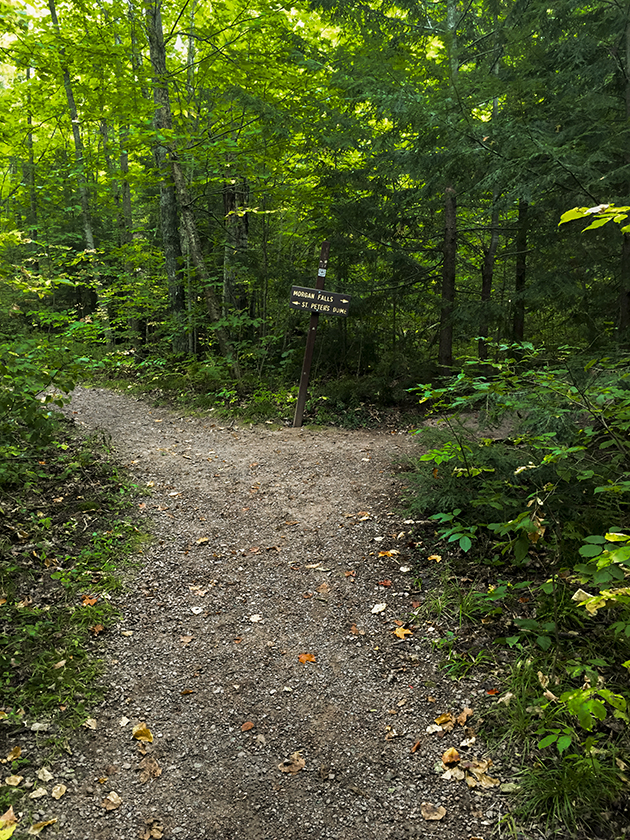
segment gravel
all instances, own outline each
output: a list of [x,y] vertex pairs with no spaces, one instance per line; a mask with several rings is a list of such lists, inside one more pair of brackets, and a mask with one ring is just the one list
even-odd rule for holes
[[[182,840],[296,840],[300,838],[377,839],[485,837],[506,809],[499,790],[471,791],[463,781],[445,781],[434,769],[443,751],[461,742],[464,730],[438,735],[425,732],[441,712],[458,713],[480,693],[472,681],[452,682],[438,670],[436,657],[422,623],[403,641],[394,636],[395,620],[408,620],[413,601],[419,600],[413,573],[436,546],[414,546],[414,527],[396,511],[401,487],[392,464],[417,450],[417,440],[405,431],[353,431],[230,425],[213,420],[211,412],[193,419],[105,389],[77,389],[66,411],[85,432],[103,431],[136,483],[150,492],[136,501],[153,537],[118,604],[124,619],[102,639],[108,689],[104,703],[92,711],[98,727],[71,737],[71,754],[49,765],[55,777],[48,789],[62,779],[69,789],[59,801],[37,800],[39,818],[59,820],[41,835],[102,840],[160,837]],[[423,801],[447,808],[442,821],[425,821],[420,811]],[[132,727],[144,721],[155,739],[147,745],[132,738]],[[294,774],[278,769],[298,751],[306,764]],[[113,790],[123,802],[108,812],[102,803]],[[315,661],[300,662],[300,654],[313,654]],[[387,604],[383,613],[371,612],[377,603]]]

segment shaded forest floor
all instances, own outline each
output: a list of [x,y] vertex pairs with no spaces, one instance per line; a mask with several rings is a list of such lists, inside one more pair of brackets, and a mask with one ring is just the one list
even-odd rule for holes
[[[297,430],[269,425],[222,425],[207,417],[190,417],[103,389],[77,389],[66,411],[83,432],[102,431],[135,481],[149,493],[135,502],[153,537],[119,602],[123,620],[98,636],[97,644],[106,663],[106,696],[86,726],[70,739],[70,752],[48,764],[51,779],[35,778],[37,759],[23,774],[47,793],[29,801],[31,822],[57,819],[45,831],[54,836],[100,840],[143,838],[278,840],[308,837],[350,839],[443,837],[458,840],[491,836],[507,805],[501,787],[515,770],[473,740],[489,687],[475,679],[452,682],[438,670],[432,625],[413,613],[427,593],[416,590],[418,576],[428,585],[434,548],[422,524],[403,519],[397,508],[401,485],[394,465],[417,451],[417,441],[404,430]],[[443,753],[457,747],[478,784],[471,789],[463,778],[444,779]],[[2,750],[18,746],[36,756],[38,732],[4,727]],[[48,792],[61,781],[68,790],[54,803]]]

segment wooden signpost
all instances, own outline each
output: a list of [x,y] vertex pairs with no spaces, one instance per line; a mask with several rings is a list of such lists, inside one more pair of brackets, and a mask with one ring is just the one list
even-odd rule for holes
[[326,274],[330,248],[329,242],[324,242],[321,249],[316,288],[310,288],[295,286],[291,288],[290,306],[303,311],[310,311],[311,315],[306,345],[298,397],[293,422],[293,427],[301,427],[306,398],[315,343],[316,331],[320,314],[347,316],[351,296],[325,291],[323,290]]

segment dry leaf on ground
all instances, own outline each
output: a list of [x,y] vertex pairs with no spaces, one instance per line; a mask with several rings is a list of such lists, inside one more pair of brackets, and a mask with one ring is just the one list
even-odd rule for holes
[[9,762],[17,759],[21,756],[22,750],[20,746],[16,746],[7,754],[6,761]]
[[190,635],[186,635],[184,636],[180,636],[179,639],[183,646],[185,646],[189,644],[194,638],[194,636]]
[[281,772],[285,772],[295,774],[305,768],[305,761],[301,756],[300,752],[296,751],[287,759],[277,766]]
[[304,664],[307,662],[316,662],[316,658],[314,654],[308,653],[303,653],[298,656],[300,663]]
[[132,728],[132,737],[137,740],[149,743],[153,743],[153,737],[151,732],[145,722],[141,722]]
[[422,815],[425,820],[440,820],[446,815],[446,809],[442,806],[436,806],[430,803],[424,802],[421,805],[421,811]]
[[241,727],[241,731],[245,732],[250,730],[254,728],[254,723],[251,721],[246,721]]
[[164,826],[161,825],[159,820],[152,818],[148,818],[146,821],[146,827],[141,835],[141,840],[158,840],[163,837]]
[[473,716],[474,712],[472,708],[465,707],[461,713],[457,717],[457,723],[464,727],[468,718],[469,717]]
[[33,799],[37,799],[48,795],[47,789],[42,787],[38,787],[29,794],[29,798]]
[[17,787],[23,779],[25,777],[18,775],[11,775],[5,778],[5,782],[8,786]]
[[65,785],[61,784],[58,784],[53,787],[51,794],[54,799],[58,800],[66,793],[67,789]]
[[161,775],[162,770],[156,758],[152,755],[148,755],[139,763],[140,775],[140,782],[144,784],[151,778],[157,778]]
[[17,823],[17,818],[15,814],[12,806],[10,806],[8,810],[0,817],[0,827],[4,828],[5,827]]
[[442,761],[446,766],[456,764],[462,759],[459,753],[453,746],[444,752],[442,756]]
[[84,727],[92,730],[96,730],[98,725],[96,720],[93,718],[88,718],[83,724]]
[[403,627],[397,627],[393,632],[398,638],[403,639],[408,635],[413,635],[411,630],[407,629]]
[[46,782],[51,781],[54,777],[52,773],[45,766],[38,771],[37,776],[40,780]]
[[387,604],[385,603],[380,603],[375,605],[374,605],[371,610],[372,614],[377,614],[381,613],[387,608]]
[[39,835],[44,828],[57,822],[57,818],[51,818],[51,819],[34,824],[29,828],[27,833],[30,835],[35,836]]
[[122,804],[122,799],[115,791],[111,791],[105,798],[102,802],[101,805],[108,811],[116,809]]

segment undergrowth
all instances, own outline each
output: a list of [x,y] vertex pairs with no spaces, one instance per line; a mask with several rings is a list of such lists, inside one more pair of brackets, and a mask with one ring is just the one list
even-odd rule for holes
[[529,346],[496,348],[498,361],[480,371],[472,364],[441,389],[422,385],[418,390],[438,420],[419,432],[427,449],[408,476],[408,513],[432,522],[441,545],[440,585],[421,608],[444,628],[436,643],[445,669],[455,680],[490,668],[501,688],[485,718],[484,735],[493,749],[501,748],[524,763],[508,817],[512,826],[544,825],[545,836],[615,838],[630,827],[626,804],[630,790],[630,522],[626,507],[630,486],[630,368],[625,358],[584,358],[568,350],[550,361]]
[[[131,497],[138,489],[126,483],[108,452],[106,442],[95,438],[80,440],[58,419],[54,433],[55,442],[40,448],[35,473],[26,482],[19,471],[13,481],[5,481],[0,490],[0,678],[2,686],[0,705],[0,741],[17,727],[35,727],[52,749],[64,742],[64,731],[84,723],[90,708],[101,696],[99,648],[119,617],[111,597],[121,586],[120,572],[126,557],[138,549],[144,538],[134,522]],[[4,786],[0,798],[0,809],[5,809],[23,792]],[[17,773],[21,759],[17,759],[5,766]]]

